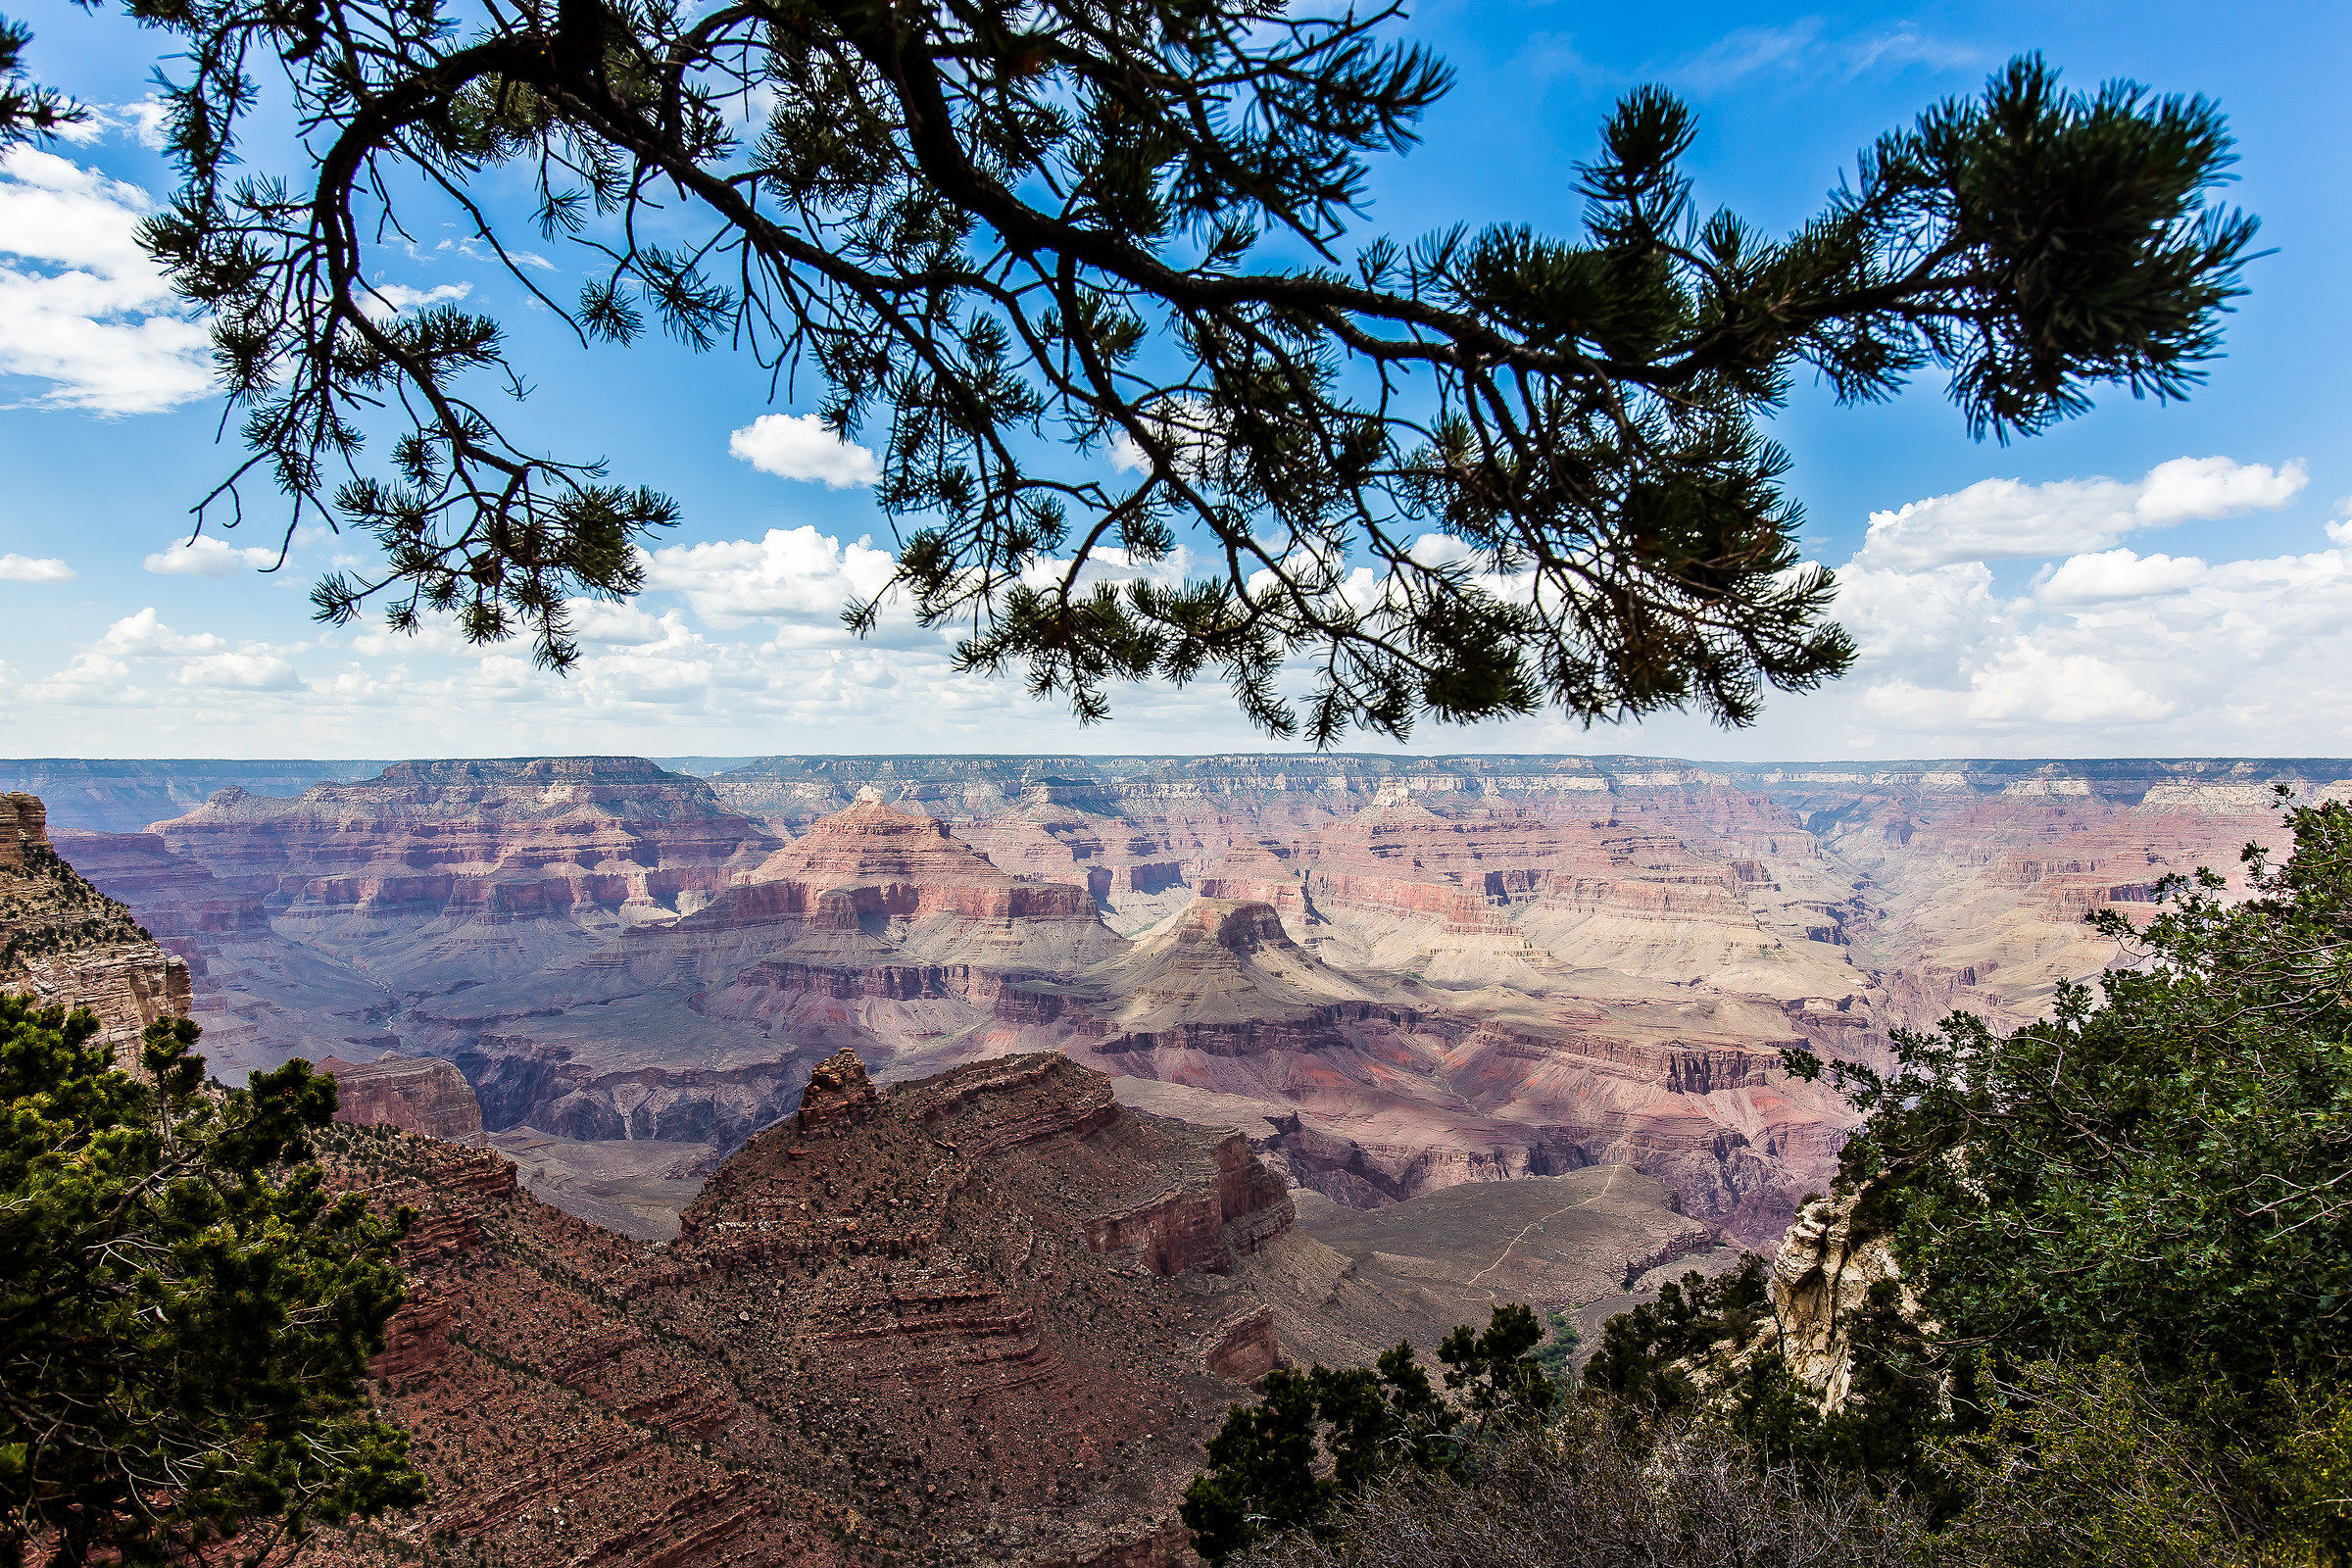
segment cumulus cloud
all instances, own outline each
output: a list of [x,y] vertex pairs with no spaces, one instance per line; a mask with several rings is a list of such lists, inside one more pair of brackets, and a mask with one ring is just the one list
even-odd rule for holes
[[267,548],[237,548],[210,534],[190,538],[144,557],[143,569],[154,574],[216,578],[226,577],[242,569],[262,569],[275,564],[280,559],[279,551]]
[[187,660],[172,672],[171,679],[179,686],[245,692],[256,691],[293,691],[305,689],[292,663],[281,656],[265,652],[229,651]]
[[2183,590],[2199,582],[2210,570],[2205,561],[2192,557],[2176,558],[2161,554],[2141,557],[2126,546],[2113,550],[2073,557],[2056,568],[2040,586],[2036,596],[2042,604],[2057,606],[2083,605],[2149,597]]
[[790,479],[815,481],[835,489],[873,485],[880,477],[877,460],[870,450],[845,440],[816,416],[764,415],[730,434],[729,454],[764,472]]
[[[2305,486],[2301,463],[2275,468],[2215,458],[2164,463],[2135,485],[2093,479],[2027,488],[1997,481],[1875,516],[1867,545],[1841,571],[1838,616],[1855,634],[1860,656],[1847,679],[1820,695],[1783,702],[1768,721],[1842,731],[1845,743],[1810,749],[1865,755],[2178,753],[2316,754],[2352,750],[2352,678],[2335,673],[2352,665],[2352,516],[2326,525],[2325,547],[2304,554],[2223,562],[2136,550],[2111,542],[2119,532],[2283,505]],[[1944,561],[1964,539],[1992,557],[2046,557],[2046,564],[2013,594],[1998,594],[1985,560]]]
[[135,241],[135,226],[154,206],[144,191],[43,150],[21,146],[0,156],[0,373],[29,377],[48,384],[39,403],[117,415],[163,411],[202,395],[211,387],[208,332],[172,295],[161,271]]
[[1915,569],[1970,561],[2048,558],[2110,547],[2132,531],[2280,508],[2302,492],[2309,475],[2300,460],[2276,467],[2216,457],[2178,459],[2159,465],[2135,483],[2100,478],[2030,485],[2014,479],[1984,479],[1960,491],[1871,514],[1865,547],[1857,560],[1876,569]]
[[127,135],[141,146],[160,152],[167,144],[170,107],[160,95],[151,95],[130,104],[80,104],[84,119],[57,128],[58,139],[76,145],[90,145],[117,131]]
[[669,547],[650,552],[646,558],[647,586],[679,594],[696,615],[725,625],[760,619],[798,621],[839,632],[838,615],[848,600],[872,596],[887,582],[896,564],[892,556],[861,541],[845,546],[811,526],[768,530],[762,538]]
[[33,558],[12,553],[0,555],[0,581],[38,583],[74,581],[77,575],[63,560],[54,558]]

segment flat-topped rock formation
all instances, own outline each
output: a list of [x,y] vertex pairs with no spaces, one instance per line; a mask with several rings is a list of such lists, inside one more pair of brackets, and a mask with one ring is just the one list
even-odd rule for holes
[[[641,1208],[703,1150],[727,1152],[795,1106],[812,1065],[848,1046],[887,1081],[1047,1049],[1246,1123],[1258,1156],[1291,1181],[1366,1209],[1459,1186],[1625,1164],[1673,1188],[1693,1217],[1756,1246],[1777,1237],[1800,1194],[1824,1187],[1850,1113],[1829,1089],[1788,1080],[1783,1049],[1881,1063],[1890,1033],[1967,1006],[2007,1025],[2037,1014],[2058,979],[2090,974],[2119,956],[2081,923],[2097,906],[2140,916],[2165,873],[2233,865],[2239,844],[2279,839],[2271,782],[2311,797],[2345,788],[2352,764],[2323,759],[1732,765],[1639,757],[774,758],[696,782],[629,759],[406,765],[289,801],[231,797],[138,837],[89,843],[102,881],[196,965],[196,1005],[223,1061],[264,1066],[288,1054],[442,1056],[466,1073],[492,1133],[539,1138],[574,1195],[604,1183]],[[634,1139],[680,1152],[606,1157]]]
[[336,1121],[359,1126],[383,1126],[454,1144],[478,1143],[482,1133],[480,1109],[472,1091],[455,1065],[442,1059],[388,1056],[368,1063],[353,1063],[329,1056],[316,1065],[335,1078],[338,1092]]
[[493,761],[399,762],[369,780],[315,786],[290,801],[230,789],[153,830],[173,852],[193,858],[227,885],[260,896],[280,933],[336,954],[395,987],[429,990],[455,979],[530,970],[630,924],[672,919],[701,906],[777,848],[772,835],[719,806],[706,785],[637,759],[573,758]]
[[315,783],[362,778],[379,772],[385,761],[169,760],[0,759],[0,791],[23,791],[40,796],[47,806],[52,832],[134,833],[153,822],[181,814],[223,789],[234,787],[265,795],[296,796]]
[[91,835],[81,841],[107,880],[195,964],[209,1049],[223,1065],[269,1067],[290,1056],[379,1053],[405,1044],[392,1021],[407,998],[462,988],[500,974],[530,973],[638,924],[671,921],[714,895],[777,847],[764,829],[718,807],[704,784],[634,759],[553,759],[517,761],[400,763],[360,782],[319,784],[289,800],[231,789],[141,835]]

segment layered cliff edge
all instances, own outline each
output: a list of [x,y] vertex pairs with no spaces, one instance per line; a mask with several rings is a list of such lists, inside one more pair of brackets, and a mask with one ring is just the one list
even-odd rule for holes
[[996,1059],[879,1089],[851,1053],[820,1063],[798,1115],[757,1136],[710,1180],[671,1245],[636,1245],[532,1200],[502,1157],[382,1128],[335,1130],[321,1150],[338,1183],[419,1211],[408,1245],[412,1296],[374,1367],[379,1399],[416,1434],[435,1500],[424,1511],[368,1531],[322,1535],[295,1558],[305,1564],[384,1564],[482,1552],[506,1564],[1049,1564],[1066,1568],[1168,1568],[1188,1555],[1174,1505],[1223,1409],[1277,1360],[1271,1314],[1236,1267],[1292,1233],[1291,1199],[1239,1137],[1120,1107],[1104,1078],[1053,1054]]
[[27,991],[45,1004],[89,1009],[102,1021],[101,1039],[129,1059],[145,1027],[160,1018],[187,1016],[192,993],[186,961],[163,949],[123,905],[102,894],[57,854],[48,837],[44,804],[36,796],[15,792],[0,795],[0,989]]

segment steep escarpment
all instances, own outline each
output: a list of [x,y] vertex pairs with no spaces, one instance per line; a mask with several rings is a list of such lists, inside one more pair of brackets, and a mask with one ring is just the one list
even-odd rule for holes
[[329,1056],[315,1065],[335,1078],[338,1092],[336,1121],[359,1126],[380,1125],[453,1144],[478,1143],[482,1133],[481,1108],[461,1071],[445,1060],[389,1056],[368,1063],[351,1063]]
[[467,1075],[493,1134],[529,1138],[634,1201],[790,1111],[812,1063],[847,1045],[893,1080],[1008,1054],[1053,1050],[1248,1126],[1258,1155],[1297,1183],[1370,1208],[1467,1184],[1627,1164],[1672,1186],[1692,1214],[1759,1247],[1779,1236],[1801,1194],[1825,1186],[1850,1113],[1832,1092],[1782,1072],[1784,1050],[1883,1065],[1890,1032],[1965,1006],[2012,1023],[2117,955],[2081,925],[2086,908],[2147,911],[2157,880],[2269,835],[2267,782],[2325,792],[2352,768],[2323,760],[1745,766],[1634,758],[780,758],[698,783],[626,759],[417,765],[290,801],[231,800],[161,830],[91,845],[134,912],[192,961],[210,1048],[235,1067],[302,1055],[438,1055]]
[[225,788],[239,788],[263,795],[295,796],[315,783],[365,778],[387,765],[385,761],[277,760],[216,760],[0,759],[0,790],[37,794],[47,806],[51,831],[128,834],[196,807]]
[[147,1024],[163,1017],[187,1015],[191,993],[187,964],[159,946],[127,907],[95,889],[50,845],[43,803],[31,794],[0,794],[0,988],[30,993],[46,1004],[90,1009],[102,1020],[101,1039],[127,1055]]
[[649,1249],[580,1223],[518,1192],[504,1160],[382,1131],[344,1133],[332,1143],[338,1180],[421,1213],[410,1241],[412,1297],[376,1368],[381,1398],[416,1431],[435,1498],[425,1513],[363,1535],[324,1537],[297,1561],[379,1563],[473,1551],[520,1568],[563,1563],[1176,1563],[1183,1540],[1172,1510],[1209,1430],[1276,1353],[1269,1311],[1235,1276],[1291,1225],[1288,1195],[1230,1136],[1120,1108],[1101,1077],[1049,1054],[990,1062],[877,1090],[853,1056],[822,1063],[800,1114],[756,1139],[712,1177],[674,1244]]
[[501,974],[531,973],[634,925],[675,920],[773,851],[776,841],[757,824],[721,809],[705,785],[635,759],[400,763],[363,781],[318,784],[291,800],[226,789],[196,809],[138,834],[85,835],[79,842],[99,864],[98,876],[192,963],[211,1057],[226,1068],[268,1067],[294,1055],[414,1054],[396,1017],[413,999],[474,986]]
[[1097,965],[1128,945],[1105,927],[1082,888],[1010,876],[932,819],[868,798],[814,825],[692,914],[665,926],[634,930],[594,951],[537,972],[421,1002],[410,1014],[418,1040],[467,1069],[493,1130],[524,1124],[575,1140],[631,1137],[701,1141],[730,1149],[794,1103],[813,1060],[850,1046],[902,1076],[1052,1042],[1031,1026],[1057,1007],[1050,992],[1028,988]]
[[172,851],[195,860],[231,888],[260,897],[279,934],[336,955],[398,990],[430,990],[454,981],[534,969],[633,924],[672,919],[708,901],[777,846],[764,829],[721,808],[705,785],[636,758],[560,758],[517,760],[401,762],[363,782],[316,785],[292,801],[226,789],[200,808],[152,829]]

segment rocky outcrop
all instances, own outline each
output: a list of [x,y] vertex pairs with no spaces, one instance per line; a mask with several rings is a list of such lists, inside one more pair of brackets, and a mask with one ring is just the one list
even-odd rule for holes
[[1873,1285],[1891,1280],[1901,1288],[1899,1310],[1916,1322],[1922,1311],[1893,1255],[1890,1237],[1868,1228],[1867,1189],[1812,1201],[1800,1210],[1774,1257],[1768,1290],[1774,1322],[1762,1347],[1780,1351],[1789,1371],[1832,1412],[1844,1406],[1853,1372],[1849,1323],[1868,1303]]
[[1223,1411],[1279,1354],[1270,1310],[1234,1276],[1235,1266],[1289,1230],[1289,1197],[1233,1136],[1123,1109],[1102,1078],[1053,1054],[978,1063],[932,1079],[876,1089],[854,1058],[826,1061],[801,1114],[758,1136],[710,1179],[672,1245],[648,1249],[576,1222],[517,1191],[505,1161],[373,1127],[321,1140],[337,1181],[419,1212],[408,1242],[412,1294],[374,1369],[392,1413],[416,1432],[434,1498],[425,1512],[364,1535],[320,1534],[296,1562],[391,1564],[409,1544],[455,1536],[511,1568],[637,1563],[1168,1565],[1184,1560],[1174,1507]]
[[814,1066],[794,1118],[796,1130],[804,1135],[857,1122],[872,1109],[879,1098],[856,1053],[845,1048]]
[[[628,760],[416,764],[289,801],[234,797],[165,827],[171,857],[216,875],[209,889],[125,843],[103,846],[148,928],[193,958],[210,1037],[263,1065],[286,1054],[444,1055],[473,1080],[488,1125],[592,1142],[653,1137],[730,1147],[795,1106],[811,1065],[846,1046],[885,1081],[1047,1048],[1165,1089],[1247,1101],[1259,1153],[1295,1180],[1356,1203],[1391,1203],[1454,1184],[1627,1163],[1672,1184],[1691,1212],[1757,1248],[1775,1244],[1801,1193],[1825,1186],[1851,1111],[1831,1090],[1788,1080],[1783,1050],[1883,1066],[1891,1031],[1963,1006],[2005,1024],[2035,1014],[2058,977],[2095,972],[2115,952],[2080,922],[2091,907],[2140,916],[2164,872],[2230,862],[2240,842],[2278,836],[2262,786],[2274,776],[2323,794],[2352,767],[2323,760],[1745,766],[1634,758],[780,758],[699,784]],[[663,905],[663,877],[693,861],[707,878]],[[691,842],[721,817],[740,825],[724,855]]]
[[101,1019],[101,1038],[126,1062],[135,1061],[137,1042],[145,1027],[161,1018],[187,1016],[192,996],[186,962],[160,947],[126,907],[98,891],[56,852],[49,839],[43,803],[27,793],[0,794],[0,987],[29,993],[45,1005],[89,1009]]
[[471,1144],[480,1141],[484,1127],[475,1094],[456,1066],[441,1059],[389,1056],[368,1063],[351,1063],[329,1056],[316,1065],[335,1078],[338,1092],[336,1121],[359,1126],[380,1125],[453,1144]]
[[0,793],[0,872],[21,875],[25,873],[28,854],[33,855],[50,846],[46,825],[46,808],[37,797],[22,792]]

